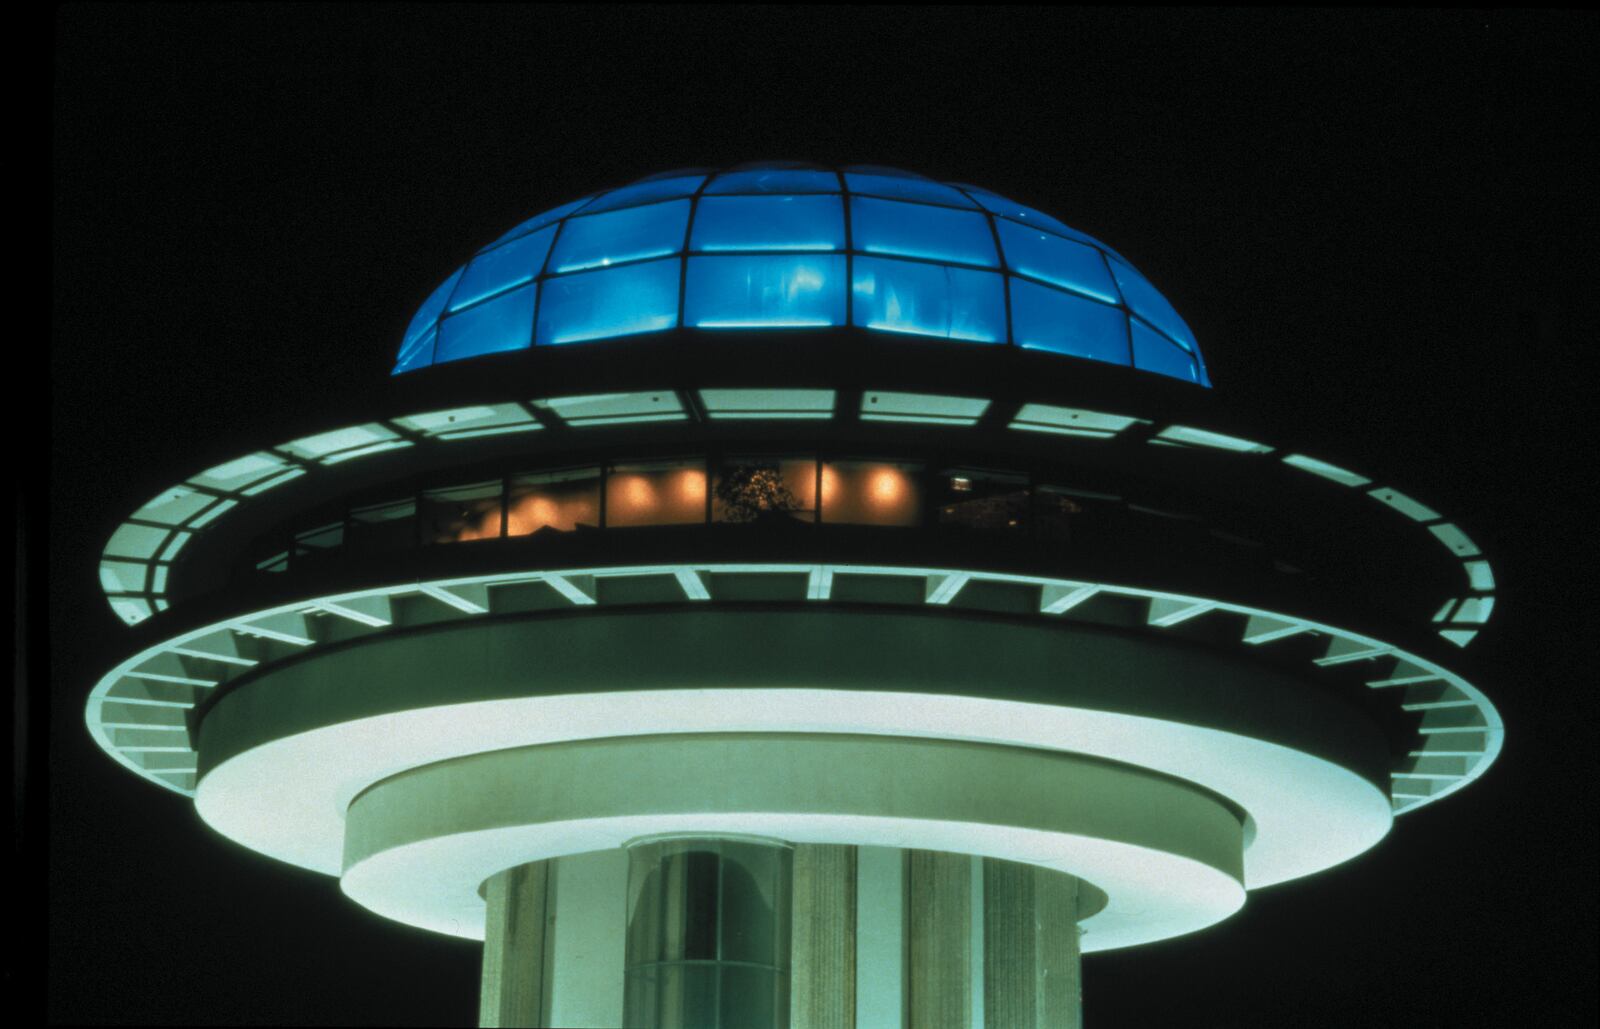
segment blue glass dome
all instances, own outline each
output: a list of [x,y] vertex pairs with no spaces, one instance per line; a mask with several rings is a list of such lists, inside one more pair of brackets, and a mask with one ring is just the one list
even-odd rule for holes
[[429,295],[406,329],[393,374],[507,350],[566,345],[678,328],[768,330],[846,326],[977,344],[1012,345],[1136,368],[1210,386],[1198,347],[1187,325],[1150,282],[1110,248],[1050,216],[977,187],[940,183],[911,172],[875,166],[824,167],[790,162],[762,162],[718,172],[701,169],[666,172],[554,208],[525,222],[480,251]]

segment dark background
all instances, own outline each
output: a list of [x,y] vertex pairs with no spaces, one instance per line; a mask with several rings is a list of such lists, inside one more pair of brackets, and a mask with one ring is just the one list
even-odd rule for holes
[[[11,888],[26,912],[47,880],[48,979],[10,958],[13,997],[47,988],[49,1017],[74,1022],[469,1024],[476,1020],[478,947],[383,921],[340,896],[335,881],[251,854],[206,829],[188,802],[125,773],[93,746],[81,722],[83,697],[119,653],[123,631],[97,592],[95,558],[115,519],[191,469],[184,455],[219,434],[259,445],[287,416],[381,384],[411,310],[471,251],[531,214],[593,189],[672,167],[779,157],[888,164],[982,185],[1050,212],[1117,247],[1162,289],[1197,332],[1220,396],[1271,423],[1316,429],[1340,463],[1380,475],[1458,520],[1494,562],[1501,604],[1464,667],[1499,703],[1509,730],[1504,755],[1481,783],[1400,821],[1383,845],[1336,870],[1256,893],[1231,921],[1187,939],[1086,959],[1085,1017],[1092,1026],[1595,1025],[1593,603],[1581,548],[1591,531],[1591,322],[1575,313],[1595,288],[1594,17],[1561,13],[1091,13],[993,9],[74,7],[57,9],[53,34],[51,427],[48,507],[30,490],[22,539],[28,691],[19,694],[23,861]],[[38,448],[39,419],[24,416],[18,448]],[[14,327],[13,372],[31,343]]]

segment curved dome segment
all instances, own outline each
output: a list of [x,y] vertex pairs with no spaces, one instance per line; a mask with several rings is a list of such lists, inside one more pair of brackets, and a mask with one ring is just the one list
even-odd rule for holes
[[679,328],[765,330],[846,326],[979,344],[1010,345],[1132,367],[1210,386],[1194,335],[1168,301],[1118,253],[1045,214],[984,190],[872,165],[831,169],[791,162],[767,162],[715,172],[695,168],[666,172],[552,209],[525,222],[481,251],[430,294],[406,330],[393,374],[507,350],[563,345]]

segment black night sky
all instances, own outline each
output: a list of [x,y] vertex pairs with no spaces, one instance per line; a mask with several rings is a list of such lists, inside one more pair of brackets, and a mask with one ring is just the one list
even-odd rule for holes
[[[387,922],[341,897],[336,881],[256,856],[208,830],[187,801],[127,774],[92,745],[81,719],[85,694],[119,653],[124,630],[97,593],[97,552],[119,517],[195,468],[186,454],[219,437],[269,444],[286,418],[381,384],[411,310],[473,250],[529,215],[588,191],[668,168],[770,158],[888,164],[979,184],[1042,209],[1116,247],[1164,291],[1198,334],[1220,396],[1271,423],[1315,429],[1339,463],[1376,472],[1458,520],[1494,562],[1501,606],[1463,667],[1499,704],[1509,731],[1501,761],[1463,794],[1400,820],[1385,843],[1339,869],[1253,894],[1240,914],[1203,934],[1085,960],[1085,1018],[1092,1027],[1596,1024],[1593,592],[1578,546],[1592,534],[1591,393],[1576,309],[1594,293],[1597,221],[1593,199],[1596,19],[1578,14],[1486,12],[1080,12],[1000,9],[72,6],[56,10],[52,61],[52,415],[48,504],[24,504],[27,661],[21,870],[10,886],[22,911],[47,881],[48,977],[9,963],[7,990],[19,999],[47,985],[47,1017],[56,1022],[231,1024],[474,1024],[479,948]],[[25,420],[16,447],[39,448]]]

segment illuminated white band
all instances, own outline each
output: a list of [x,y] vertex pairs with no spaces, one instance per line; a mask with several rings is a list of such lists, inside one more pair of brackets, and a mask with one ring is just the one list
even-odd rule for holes
[[[957,696],[812,689],[668,690],[533,697],[434,706],[368,717],[297,734],[253,747],[222,762],[201,779],[195,801],[200,816],[221,834],[269,856],[328,874],[339,874],[347,807],[364,788],[412,768],[492,750],[594,738],[697,732],[792,732],[858,734],[978,741],[1069,752],[1128,764],[1193,782],[1234,802],[1250,819],[1243,880],[1251,889],[1307,875],[1349,859],[1380,841],[1393,821],[1383,792],[1351,770],[1294,749],[1237,734],[1154,718],[1081,708]],[[211,717],[251,719],[259,709],[245,691],[237,706],[218,707]]]
[[632,737],[494,751],[417,768],[371,787],[350,806],[341,887],[347,895],[379,914],[422,928],[481,940],[485,908],[477,887],[494,872],[530,861],[617,847],[637,836],[662,832],[759,834],[797,842],[858,844],[952,851],[1038,864],[1077,875],[1105,892],[1107,905],[1084,920],[1083,950],[1103,950],[1152,942],[1205,928],[1233,914],[1245,901],[1239,875],[1244,826],[1226,804],[1189,784],[1136,769],[1057,752],[937,740],[771,734]]
[[[1394,808],[1402,812],[1442,798],[1480,776],[1498,755],[1504,735],[1498,713],[1482,692],[1450,669],[1375,639],[1300,617],[1226,602],[1114,585],[980,571],[894,566],[778,564],[749,565],[705,564],[608,567],[503,573],[397,585],[291,603],[187,631],[129,657],[106,674],[91,692],[84,714],[93,738],[112,758],[151,781],[189,795],[195,787],[195,758],[183,729],[183,709],[192,707],[205,688],[148,684],[180,671],[192,648],[213,640],[281,631],[283,619],[302,619],[306,611],[325,611],[327,604],[355,607],[377,601],[388,602],[419,594],[438,599],[438,616],[461,621],[492,613],[491,599],[499,588],[538,582],[571,584],[601,578],[678,576],[679,572],[806,575],[814,583],[813,599],[822,599],[833,574],[917,576],[944,581],[957,574],[972,582],[1028,584],[1043,590],[1042,616],[1058,614],[1077,599],[1102,593],[1180,607],[1200,605],[1249,617],[1245,638],[1247,644],[1295,633],[1316,633],[1330,639],[1330,653],[1337,649],[1371,661],[1380,655],[1386,664],[1374,666],[1372,687],[1398,686],[1387,693],[1399,702],[1412,683],[1458,691],[1468,704],[1424,716],[1463,734],[1482,734],[1482,753],[1451,754],[1459,769],[1424,769],[1432,776],[1426,796],[1395,798]],[[161,765],[139,752],[152,736],[182,752]],[[165,707],[134,706],[153,688],[178,697]],[[357,634],[382,635],[390,628],[350,622]],[[107,714],[114,704],[120,718],[141,715],[139,723],[119,723]],[[331,862],[307,864],[331,871]],[[1396,776],[1407,774],[1409,765],[1396,771]],[[1413,756],[1411,765],[1429,760]]]

